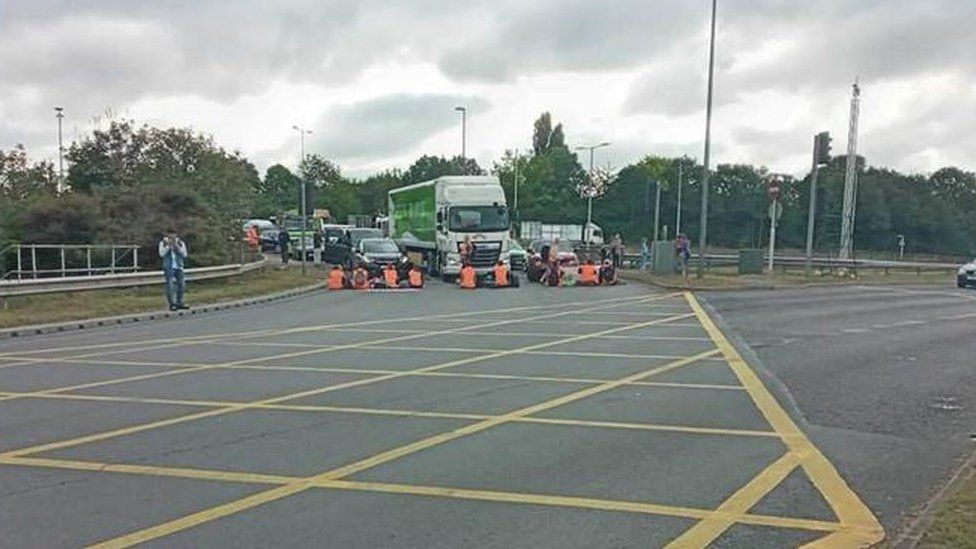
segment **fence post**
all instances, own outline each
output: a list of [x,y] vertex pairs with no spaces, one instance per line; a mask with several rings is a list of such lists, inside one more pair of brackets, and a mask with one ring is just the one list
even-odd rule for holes
[[32,272],[32,276],[35,280],[37,277],[37,269],[36,250],[36,246],[33,244],[31,244],[31,252]]
[[111,245],[111,259],[110,272],[111,274],[115,274],[116,257],[116,247],[113,243],[113,245]]
[[89,245],[86,250],[87,272],[87,276],[92,276],[91,250],[91,246]]
[[64,277],[66,276],[66,268],[65,253],[65,249],[63,246],[60,248],[61,268],[61,276]]
[[133,272],[137,272],[138,270],[138,246],[133,246],[132,248],[133,260]]
[[17,274],[18,280],[22,280],[22,273],[23,269],[22,264],[22,258],[21,256],[22,252],[21,245],[17,243],[16,247],[17,259]]

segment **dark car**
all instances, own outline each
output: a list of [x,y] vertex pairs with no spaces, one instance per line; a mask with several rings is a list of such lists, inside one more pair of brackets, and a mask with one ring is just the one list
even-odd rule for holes
[[351,227],[344,230],[342,235],[329,254],[331,263],[343,265],[348,268],[353,268],[357,260],[357,254],[360,242],[365,239],[384,239],[381,229],[369,228],[359,228]]
[[362,265],[373,275],[378,275],[381,269],[390,263],[398,267],[404,256],[394,240],[387,238],[363,238],[357,244],[354,263]]
[[323,261],[327,263],[345,265],[349,251],[347,246],[342,243],[344,237],[347,230],[354,228],[352,225],[327,224],[322,227],[323,242]]

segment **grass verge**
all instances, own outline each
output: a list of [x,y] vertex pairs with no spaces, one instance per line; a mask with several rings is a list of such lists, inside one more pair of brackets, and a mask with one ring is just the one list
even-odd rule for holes
[[969,473],[969,478],[961,484],[955,493],[939,504],[935,511],[932,522],[923,535],[917,547],[927,549],[945,548],[962,549],[976,549],[976,468]]
[[[111,289],[6,298],[5,306],[0,307],[0,328],[39,324],[126,314],[165,309],[166,303],[162,286],[148,286],[128,289]],[[186,302],[191,306],[215,303],[265,295],[313,284],[322,278],[322,271],[313,270],[303,277],[298,269],[265,268],[260,270],[229,278],[187,283]]]

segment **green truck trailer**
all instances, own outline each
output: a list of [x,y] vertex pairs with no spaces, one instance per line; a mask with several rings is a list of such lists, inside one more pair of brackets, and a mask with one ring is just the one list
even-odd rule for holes
[[407,252],[421,257],[430,273],[448,278],[457,276],[461,268],[460,245],[467,237],[475,245],[470,260],[479,273],[488,273],[498,260],[507,262],[510,243],[510,222],[505,196],[497,176],[448,176],[389,191],[388,195],[390,236]]

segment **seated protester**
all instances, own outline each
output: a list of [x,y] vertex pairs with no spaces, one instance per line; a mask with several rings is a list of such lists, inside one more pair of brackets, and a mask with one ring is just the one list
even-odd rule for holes
[[494,286],[498,288],[507,287],[511,285],[510,277],[510,273],[508,268],[503,261],[499,260],[493,269]]
[[477,286],[477,274],[473,266],[469,262],[465,262],[462,267],[459,278],[460,287],[463,289],[475,289]]
[[529,264],[526,270],[526,277],[531,282],[542,282],[546,271],[546,266],[539,254],[534,254],[530,259]]
[[610,259],[604,260],[603,265],[600,270],[600,283],[604,285],[618,285],[617,272]]
[[328,277],[328,282],[327,286],[329,290],[340,290],[346,288],[346,279],[345,274],[341,266],[337,265],[330,270]]
[[351,288],[358,290],[365,290],[371,288],[372,284],[371,283],[370,276],[366,268],[362,265],[358,265],[353,271],[350,280]]
[[585,262],[579,267],[578,272],[580,276],[578,284],[585,286],[594,286],[599,285],[599,270],[592,259]]
[[417,289],[423,288],[424,282],[423,272],[417,265],[413,265],[410,270],[407,277],[408,281],[409,287]]
[[545,275],[544,283],[549,286],[559,286],[561,282],[562,273],[557,263],[552,262],[548,266]]
[[398,274],[394,264],[387,264],[382,273],[383,275],[382,286],[391,289],[398,287]]

